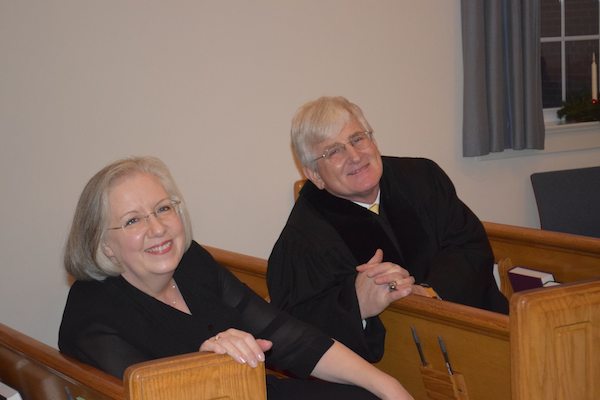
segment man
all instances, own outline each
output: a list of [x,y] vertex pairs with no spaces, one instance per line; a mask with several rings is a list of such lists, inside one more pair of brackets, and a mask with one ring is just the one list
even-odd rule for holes
[[291,132],[293,149],[308,179],[270,256],[267,278],[271,300],[274,304],[301,319],[310,322],[372,362],[380,360],[383,354],[385,329],[378,316],[390,303],[412,292],[499,312],[508,313],[507,301],[497,288],[493,275],[493,254],[481,222],[457,196],[453,184],[444,172],[430,159],[381,157],[370,126],[359,107],[342,97],[322,97],[301,107],[293,119]]

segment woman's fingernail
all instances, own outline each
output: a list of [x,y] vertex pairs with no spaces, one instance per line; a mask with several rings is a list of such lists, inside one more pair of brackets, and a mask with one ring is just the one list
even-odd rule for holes
[[239,356],[239,361],[243,364],[245,364],[247,361],[241,356]]
[[258,360],[262,362],[265,360],[264,354],[261,353],[257,355]]

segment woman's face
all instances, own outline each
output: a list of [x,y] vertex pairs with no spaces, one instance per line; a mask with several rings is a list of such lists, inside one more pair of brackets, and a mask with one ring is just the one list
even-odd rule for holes
[[[184,252],[185,237],[184,228],[176,207],[169,202],[169,196],[156,176],[137,172],[117,180],[108,192],[109,210],[109,227],[118,227],[128,224],[133,228],[107,230],[102,244],[104,253],[114,262],[123,268],[123,277],[138,288],[152,286],[152,282],[158,279],[170,278],[182,257]],[[169,206],[176,208],[169,212]]]

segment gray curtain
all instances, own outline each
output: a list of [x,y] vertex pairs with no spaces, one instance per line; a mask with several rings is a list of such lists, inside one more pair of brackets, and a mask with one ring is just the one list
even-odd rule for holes
[[461,0],[464,77],[463,126],[463,156],[478,156],[510,149],[543,149],[545,135],[542,108],[540,54],[540,0]]

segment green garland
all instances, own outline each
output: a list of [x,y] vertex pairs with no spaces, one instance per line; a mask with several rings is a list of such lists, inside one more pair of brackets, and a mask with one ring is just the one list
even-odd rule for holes
[[557,112],[557,116],[561,118],[565,117],[566,122],[577,122],[600,121],[600,102],[597,100],[591,100],[589,95],[576,98],[572,98],[562,103],[562,107]]

